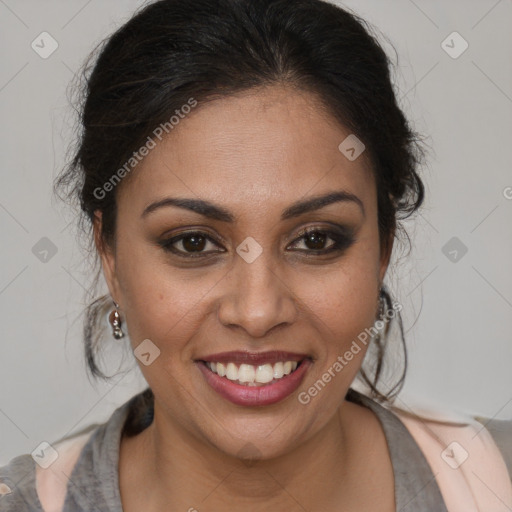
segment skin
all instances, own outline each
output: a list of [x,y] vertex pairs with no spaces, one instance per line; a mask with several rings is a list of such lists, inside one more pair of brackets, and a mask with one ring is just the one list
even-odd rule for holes
[[[296,395],[312,386],[350,346],[361,332],[375,323],[379,291],[391,254],[382,252],[378,229],[376,185],[364,154],[351,162],[337,148],[350,133],[327,113],[314,95],[284,86],[271,86],[199,105],[156,147],[118,187],[118,212],[115,250],[100,243],[101,212],[96,212],[95,237],[109,291],[118,304],[133,349],[148,338],[162,351],[151,365],[138,364],[156,398],[154,423],[136,437],[121,440],[119,469],[121,492],[124,510],[274,510],[341,510],[375,510],[394,510],[393,472],[382,428],[371,410],[343,400],[362,363],[366,347],[307,405],[300,404]],[[234,405],[210,388],[194,362],[198,357],[230,350],[282,350],[309,354],[314,362],[296,393],[275,405],[251,408]],[[355,240],[347,249],[317,256],[300,235],[301,228],[332,229],[334,224],[353,228]],[[236,220],[230,223],[210,219],[179,207],[162,207],[141,218],[146,206],[167,196],[205,199],[230,211]],[[165,250],[157,243],[187,230],[198,230],[212,237],[202,252],[225,250],[197,258],[184,258]],[[283,221],[280,213],[296,201],[337,190],[346,190],[361,199],[365,213],[355,202],[344,201]],[[236,253],[236,247],[250,235],[264,250],[250,265]],[[173,247],[186,253],[185,246],[179,241]],[[243,452],[257,460],[244,460]],[[334,244],[328,237],[323,248]]]

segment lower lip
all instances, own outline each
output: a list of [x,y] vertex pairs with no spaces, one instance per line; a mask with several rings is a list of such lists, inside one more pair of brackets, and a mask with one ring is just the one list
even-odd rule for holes
[[304,359],[295,371],[273,383],[262,386],[250,386],[238,384],[213,372],[202,362],[196,363],[204,376],[208,384],[220,395],[236,405],[247,406],[262,406],[274,404],[286,398],[294,392],[299,386],[306,372],[312,363],[309,359]]

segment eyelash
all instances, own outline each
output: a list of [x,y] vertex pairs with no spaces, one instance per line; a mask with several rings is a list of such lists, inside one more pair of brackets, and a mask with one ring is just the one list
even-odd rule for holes
[[[340,227],[339,232],[316,228],[307,228],[301,231],[296,239],[289,245],[293,245],[299,241],[305,242],[305,237],[311,234],[322,234],[335,243],[325,249],[298,249],[299,252],[309,253],[313,255],[322,255],[335,252],[341,252],[347,249],[354,243],[355,239],[353,232],[347,228]],[[176,255],[183,258],[201,258],[207,256],[209,251],[203,252],[188,252],[175,249],[173,245],[187,238],[199,236],[212,243],[217,244],[214,239],[205,233],[200,231],[184,232],[172,238],[158,242],[163,249]],[[213,251],[216,253],[224,252],[226,251]]]

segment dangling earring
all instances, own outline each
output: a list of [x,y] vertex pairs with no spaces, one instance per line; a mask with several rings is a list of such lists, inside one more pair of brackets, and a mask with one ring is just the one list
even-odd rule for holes
[[[386,306],[385,294],[383,288],[380,288],[379,295],[379,306],[378,311],[377,318],[374,324],[374,328],[378,324],[382,325]],[[372,338],[372,340],[378,347],[381,343],[381,331],[382,327],[377,327],[377,332]]]
[[124,332],[122,330],[121,325],[122,323],[121,318],[117,309],[119,306],[114,300],[113,302],[115,309],[109,314],[109,322],[112,328],[112,334],[115,339],[120,339],[124,336]]
[[384,290],[383,288],[380,288],[379,297],[379,309],[377,319],[377,321],[382,321],[384,316],[386,305],[385,295]]

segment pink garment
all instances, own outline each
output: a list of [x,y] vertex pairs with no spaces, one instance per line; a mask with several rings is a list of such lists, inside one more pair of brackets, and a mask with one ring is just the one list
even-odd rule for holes
[[62,512],[64,506],[67,489],[67,485],[73,469],[79,457],[81,451],[92,434],[92,431],[87,433],[62,441],[53,445],[54,449],[59,453],[58,457],[52,465],[45,469],[36,464],[36,488],[40,503],[45,512]]
[[431,468],[449,512],[510,512],[512,508],[512,482],[501,453],[490,433],[481,423],[472,419],[465,423],[456,423],[444,424],[432,419],[406,413],[393,408],[393,412],[399,417],[420,447]]

